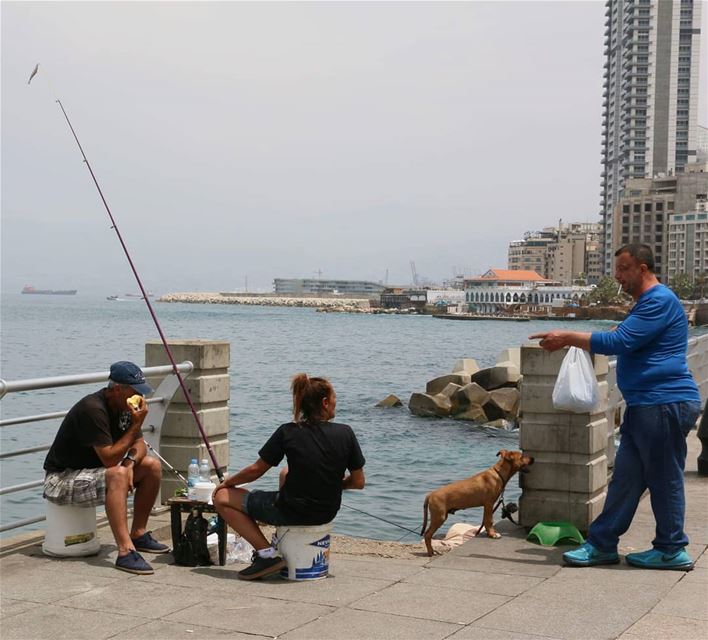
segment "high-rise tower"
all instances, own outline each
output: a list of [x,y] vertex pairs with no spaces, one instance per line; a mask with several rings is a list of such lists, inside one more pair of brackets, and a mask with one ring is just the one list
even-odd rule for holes
[[627,178],[649,178],[681,172],[687,164],[695,160],[698,138],[697,119],[699,74],[701,9],[699,0],[606,0],[605,61],[603,115],[603,155],[601,215],[603,220],[603,265],[605,274],[612,272],[612,253],[613,213]]

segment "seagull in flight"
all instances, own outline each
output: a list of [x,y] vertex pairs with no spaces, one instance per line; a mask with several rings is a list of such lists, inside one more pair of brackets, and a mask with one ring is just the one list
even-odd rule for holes
[[32,80],[37,73],[38,72],[39,64],[36,64],[36,65],[29,78],[27,84],[29,85]]

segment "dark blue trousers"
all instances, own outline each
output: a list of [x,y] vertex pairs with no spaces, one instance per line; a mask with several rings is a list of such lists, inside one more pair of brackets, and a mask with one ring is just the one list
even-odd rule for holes
[[687,449],[686,438],[700,414],[701,406],[699,402],[681,402],[660,405],[627,407],[620,430],[621,439],[616,455],[614,470],[602,513],[590,526],[587,540],[600,551],[609,552],[616,551],[620,537],[629,528],[643,493],[648,488],[656,525],[656,534],[652,544],[654,548],[665,553],[677,552],[688,544],[688,538],[683,529],[685,512],[684,471]]

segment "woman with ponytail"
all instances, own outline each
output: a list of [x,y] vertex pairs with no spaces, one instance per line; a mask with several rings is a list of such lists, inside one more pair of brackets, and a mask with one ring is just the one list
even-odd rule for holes
[[[214,491],[213,502],[220,516],[255,548],[252,564],[238,574],[241,579],[254,579],[277,573],[286,563],[267,540],[258,526],[257,521],[272,525],[320,525],[332,521],[340,508],[342,489],[363,489],[365,483],[364,468],[365,460],[354,432],[348,425],[333,422],[336,406],[336,394],[331,384],[326,379],[301,373],[294,376],[291,386],[293,398],[293,421],[280,426],[260,450],[258,460],[223,481]],[[288,466],[281,471],[279,491],[250,491],[237,486],[257,480],[272,467],[279,465],[285,457]]]

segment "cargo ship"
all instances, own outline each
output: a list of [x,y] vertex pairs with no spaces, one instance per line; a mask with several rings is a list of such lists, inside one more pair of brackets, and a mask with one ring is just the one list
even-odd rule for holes
[[76,295],[77,289],[65,290],[38,289],[33,286],[29,285],[25,285],[20,293],[25,294],[29,294],[52,295]]

